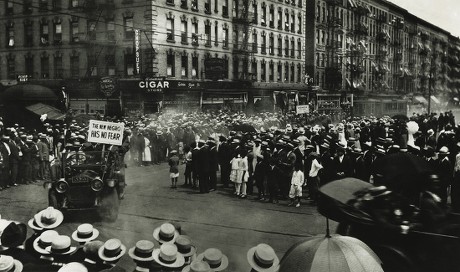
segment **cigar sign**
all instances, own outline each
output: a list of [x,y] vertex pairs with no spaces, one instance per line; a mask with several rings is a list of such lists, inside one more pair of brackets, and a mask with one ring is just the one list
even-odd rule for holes
[[134,32],[134,39],[135,57],[135,71],[138,76],[141,72],[140,55],[140,31],[137,29],[135,29]]
[[164,89],[169,89],[170,87],[170,82],[164,78],[160,77],[158,78],[147,78],[144,80],[139,81],[139,88],[144,89],[148,92],[163,92]]

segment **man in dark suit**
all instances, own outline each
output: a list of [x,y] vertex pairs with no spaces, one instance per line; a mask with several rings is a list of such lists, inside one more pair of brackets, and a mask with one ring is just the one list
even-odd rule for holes
[[8,144],[11,152],[10,159],[10,171],[11,175],[10,180],[10,185],[17,186],[18,180],[18,171],[20,159],[20,148],[18,144],[20,140],[19,138],[15,138],[15,139],[10,141]]
[[199,183],[200,193],[209,193],[209,182],[210,164],[209,159],[210,161],[209,149],[210,149],[208,145],[206,145],[204,141],[201,141],[197,144],[200,148],[197,154],[198,160],[198,167]]
[[201,161],[200,160],[199,155],[200,147],[204,146],[203,145],[196,142],[194,142],[190,144],[192,151],[191,149],[192,155],[192,188],[197,188],[199,179],[199,169]]
[[343,146],[339,146],[336,151],[336,155],[334,159],[333,160],[333,169],[334,179],[340,179],[353,176],[352,175],[352,163],[349,157],[345,155],[345,149]]
[[208,159],[209,165],[209,191],[214,191],[216,190],[217,180],[217,172],[219,167],[218,162],[218,154],[215,141],[212,137],[206,143],[209,148],[209,161]]
[[448,186],[452,185],[453,177],[453,166],[451,162],[448,157],[450,153],[448,147],[444,146],[440,148],[438,156],[439,157],[438,164],[436,171],[439,177],[440,183],[440,189],[439,196],[441,199],[441,203],[445,206],[447,203],[447,199],[448,195],[447,192]]
[[220,142],[218,148],[218,161],[220,166],[221,172],[221,182],[223,183],[223,187],[226,188],[229,186],[229,181],[231,166],[230,167],[231,154],[230,147],[227,141],[226,137],[222,135],[218,137]]
[[3,135],[1,139],[0,146],[0,152],[2,156],[3,160],[3,168],[1,169],[0,182],[0,189],[4,189],[10,187],[10,160],[9,158],[11,154],[11,149],[10,151],[9,145],[10,137],[6,135]]

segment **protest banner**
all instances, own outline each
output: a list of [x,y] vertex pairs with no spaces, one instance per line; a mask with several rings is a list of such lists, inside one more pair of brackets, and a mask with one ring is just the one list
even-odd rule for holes
[[107,121],[90,120],[89,124],[88,137],[88,142],[107,144],[114,145],[122,145],[124,128],[124,123],[105,122]]

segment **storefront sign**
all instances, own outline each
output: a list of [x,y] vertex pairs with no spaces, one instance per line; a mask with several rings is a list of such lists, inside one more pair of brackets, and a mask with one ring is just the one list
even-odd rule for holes
[[305,114],[310,112],[309,107],[309,105],[297,105],[296,108],[296,114]]
[[89,124],[88,137],[88,142],[107,144],[114,145],[122,145],[124,128],[124,123],[119,123],[109,122],[94,120],[90,120]]
[[140,32],[138,29],[135,29],[134,32],[134,39],[135,57],[135,71],[137,75],[141,74],[140,54],[140,41],[141,37]]
[[139,88],[144,89],[148,92],[163,92],[164,89],[169,89],[170,87],[170,83],[169,81],[164,79],[165,78],[147,78],[144,80],[139,81],[139,85],[138,83]]
[[28,82],[29,80],[29,78],[27,74],[23,75],[18,75],[17,77],[19,82]]
[[164,101],[163,104],[166,105],[196,105],[198,104],[199,106],[200,101],[192,100],[171,100],[169,101]]
[[180,88],[189,88],[187,89],[201,88],[201,84],[200,82],[186,81],[178,81],[177,83],[177,87]]
[[115,91],[116,83],[116,79],[109,77],[102,77],[100,80],[99,85],[100,83],[100,88],[101,92],[105,94],[106,97],[110,97]]

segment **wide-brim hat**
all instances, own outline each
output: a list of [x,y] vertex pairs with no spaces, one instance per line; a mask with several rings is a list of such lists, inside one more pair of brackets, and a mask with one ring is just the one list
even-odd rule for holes
[[[104,261],[111,262],[115,261],[121,258],[126,252],[126,246],[121,243],[122,242],[117,239],[110,239],[104,243],[104,245],[99,248],[98,253],[99,258]],[[115,243],[115,241],[118,245],[116,249],[110,250],[107,249],[108,243]],[[113,255],[110,253],[114,253]]]
[[67,264],[66,264],[59,269],[58,272],[88,272],[88,270],[85,265],[82,264],[77,262],[72,262]]
[[2,267],[0,268],[5,269],[1,271],[14,272],[22,272],[23,270],[23,265],[20,261],[15,259],[11,256],[4,255],[0,255],[0,264]]
[[34,218],[31,218],[28,222],[28,226],[35,231],[42,231],[45,230],[41,227],[36,224],[38,223],[36,223]]
[[[160,244],[167,243],[174,243],[176,238],[180,235],[179,233],[172,224],[168,223],[165,223],[155,229],[154,230],[153,235],[154,239],[160,243]],[[170,239],[166,237],[162,236],[162,227],[166,227],[170,228],[169,225],[171,225],[174,229],[174,233],[172,237],[171,235],[171,239]]]
[[[190,257],[195,255],[197,250],[195,246],[193,245],[191,239],[187,236],[181,235],[178,237],[177,238],[175,243],[178,249],[178,252],[184,256],[185,257]],[[187,248],[189,250],[185,251],[183,250]]]
[[182,272],[212,272],[215,271],[211,269],[208,263],[207,263],[203,261],[195,260],[190,264],[186,266],[182,269]]
[[173,262],[168,262],[164,260],[160,257],[161,252],[161,248],[159,249],[154,249],[153,254],[153,258],[156,263],[162,266],[172,268],[178,268],[184,265],[185,263],[185,259],[183,255],[179,253],[176,254],[175,259]]
[[[45,229],[52,229],[57,227],[62,223],[64,218],[62,212],[52,207],[48,207],[34,215],[34,218],[37,225]],[[53,215],[54,219],[51,223],[47,223],[44,217],[44,215],[46,215],[50,213]]]
[[145,240],[141,240],[136,243],[136,245],[128,250],[128,254],[133,260],[138,261],[148,262],[154,260],[153,255],[154,246],[153,242],[152,242]]
[[[256,271],[270,272],[274,272],[278,270],[279,264],[279,259],[276,255],[272,248],[269,246],[264,244],[260,244],[256,246],[251,248],[247,253],[247,260],[251,267]],[[272,255],[273,260],[271,261],[270,266],[269,265],[268,261],[265,268],[260,258],[261,256],[258,257],[256,253],[257,249],[258,250],[266,251],[267,255]]]
[[443,146],[444,147],[441,147],[439,151],[439,155],[446,155],[450,154],[449,149],[447,147]]
[[[99,230],[93,227],[91,226],[93,225],[87,224],[90,226],[88,226],[91,231],[87,233],[83,233],[82,231],[77,228],[78,229],[74,231],[71,236],[74,241],[82,243],[94,240],[99,236]],[[83,224],[79,226],[79,228],[83,226],[84,224]]]
[[61,255],[69,255],[73,253],[77,250],[77,247],[73,246],[71,246],[67,247],[65,251],[53,251],[52,246],[48,246],[47,248],[46,246],[46,251],[48,251],[48,254]]
[[[213,270],[214,271],[221,271],[225,270],[228,266],[229,263],[228,258],[228,257],[219,250],[214,248],[210,248],[205,251],[197,256],[196,260],[199,260],[207,262]],[[216,251],[221,257],[219,261],[218,266],[215,264],[214,264],[204,256],[210,253],[208,252],[213,252],[211,251]]]

